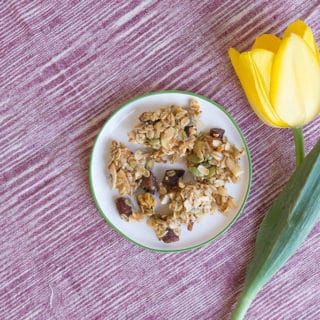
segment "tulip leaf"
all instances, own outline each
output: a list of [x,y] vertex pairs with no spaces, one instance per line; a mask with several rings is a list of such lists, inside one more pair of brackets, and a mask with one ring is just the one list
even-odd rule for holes
[[232,320],[238,320],[243,319],[246,311],[258,292],[285,263],[306,238],[320,217],[320,140],[302,163],[296,170],[288,182],[286,186],[277,198],[267,213],[258,231],[253,259],[250,264],[247,271],[244,288],[241,296],[233,315]]

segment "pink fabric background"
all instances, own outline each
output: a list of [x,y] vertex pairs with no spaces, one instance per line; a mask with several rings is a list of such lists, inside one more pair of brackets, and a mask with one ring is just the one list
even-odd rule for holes
[[[233,46],[241,50],[247,49],[258,34],[269,32],[281,34],[288,23],[298,18],[304,19],[312,28],[319,44],[320,38],[319,1],[239,1],[115,1],[1,0],[0,5],[0,198],[1,205],[0,246],[0,319],[136,319],[153,320],[208,319],[219,320],[228,319],[241,290],[247,265],[251,258],[257,229],[264,215],[294,169],[294,149],[291,131],[269,128],[261,123],[250,109],[229,62],[226,49]],[[241,216],[228,232],[212,243],[195,251],[173,254],[155,253],[143,250],[124,239],[105,222],[96,209],[89,190],[88,176],[89,156],[97,133],[109,115],[129,99],[148,92],[165,89],[186,90],[207,96],[225,107],[238,122],[248,142],[253,162],[253,182],[249,200]],[[300,249],[258,295],[247,315],[247,320],[320,319],[319,223]],[[304,128],[307,151],[319,140],[320,118]]]

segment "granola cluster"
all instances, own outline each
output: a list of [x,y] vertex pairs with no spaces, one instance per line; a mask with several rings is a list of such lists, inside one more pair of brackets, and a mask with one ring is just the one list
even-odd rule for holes
[[111,159],[108,165],[109,170],[112,184],[112,189],[117,188],[120,195],[132,195],[135,190],[139,187],[140,181],[142,177],[147,177],[151,174],[147,167],[152,167],[153,164],[148,161],[146,153],[141,150],[138,150],[134,152],[129,151],[126,146],[122,143],[117,143],[116,141],[112,141],[110,155],[111,153]]
[[174,105],[159,109],[153,112],[145,112],[141,114],[139,118],[140,122],[133,130],[128,133],[129,142],[137,143],[145,146],[153,150],[152,156],[156,161],[161,162],[166,161],[163,159],[167,156],[171,163],[172,163],[185,156],[187,152],[193,148],[197,133],[197,124],[200,114],[200,107],[197,101],[191,100],[189,108],[184,108],[180,106]]
[[240,157],[243,155],[244,151],[240,151],[232,144],[228,140],[224,134],[224,130],[216,128],[212,128],[209,132],[201,133],[196,140],[193,148],[186,158],[188,169],[197,181],[204,181],[217,187],[222,186],[227,182],[231,182],[235,183],[238,182],[242,173],[242,170],[239,164]]
[[[244,152],[239,150],[227,140],[223,129],[213,128],[206,132],[198,132],[198,123],[201,112],[198,102],[193,100],[187,108],[174,105],[161,108],[155,111],[142,113],[139,118],[140,122],[133,130],[128,133],[129,141],[139,144],[146,148],[131,152],[123,143],[112,141],[110,159],[108,166],[111,180],[112,189],[117,188],[121,197],[116,199],[116,206],[122,219],[130,222],[143,220],[147,217],[147,225],[153,229],[159,240],[168,243],[178,241],[180,236],[182,226],[186,225],[190,232],[193,228],[194,223],[199,221],[202,216],[218,211],[224,214],[236,207],[232,197],[227,192],[226,183],[238,183],[242,172],[239,161]],[[182,159],[185,163],[191,180],[184,181],[185,170],[179,169],[171,169],[166,171],[160,182],[152,172],[155,162],[166,162],[167,158],[172,163]],[[157,208],[162,205],[167,205],[167,212],[157,212]]]

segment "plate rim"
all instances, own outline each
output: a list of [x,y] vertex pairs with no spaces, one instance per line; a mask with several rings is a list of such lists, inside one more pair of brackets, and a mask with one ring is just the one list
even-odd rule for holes
[[[89,181],[90,189],[95,205],[103,219],[119,234],[127,240],[141,248],[146,249],[153,252],[170,253],[182,252],[197,249],[206,245],[220,237],[223,234],[234,224],[242,212],[247,202],[251,187],[252,179],[252,162],[250,153],[247,142],[242,131],[237,123],[229,113],[220,105],[214,101],[206,97],[199,94],[187,91],[175,90],[161,90],[159,91],[155,91],[140,95],[127,101],[111,114],[105,121],[98,133],[93,144],[89,164]],[[93,156],[97,142],[105,127],[114,116],[119,112],[130,104],[147,97],[157,95],[161,95],[163,94],[182,94],[203,99],[221,110],[230,120],[238,132],[245,148],[248,161],[249,173],[247,190],[242,203],[233,219],[228,224],[228,225],[213,237],[196,245],[178,249],[156,249],[140,243],[132,239],[114,225],[104,212],[101,207],[95,193],[93,181]]]

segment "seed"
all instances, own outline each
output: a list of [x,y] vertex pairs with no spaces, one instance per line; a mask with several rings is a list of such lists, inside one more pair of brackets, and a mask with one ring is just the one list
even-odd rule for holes
[[207,178],[211,178],[216,172],[216,171],[215,167],[210,167],[209,170],[209,174],[208,172]]
[[201,175],[201,173],[199,171],[196,167],[191,167],[190,166],[189,171],[194,177],[200,177]]
[[191,154],[187,156],[187,160],[193,163],[197,164],[201,162],[201,159],[196,156],[196,155],[192,153],[193,154]]

